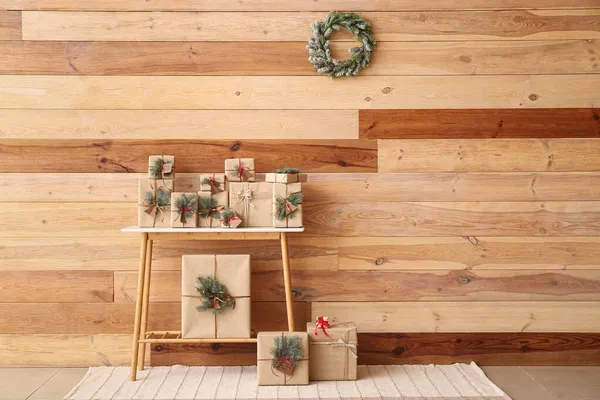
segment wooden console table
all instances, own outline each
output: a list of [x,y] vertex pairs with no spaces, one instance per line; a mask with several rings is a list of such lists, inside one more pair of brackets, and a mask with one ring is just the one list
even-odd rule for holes
[[133,345],[130,380],[136,380],[136,370],[143,370],[144,364],[146,344],[153,343],[255,343],[257,338],[223,339],[203,339],[181,338],[181,331],[147,331],[151,271],[153,242],[159,240],[197,240],[201,241],[228,240],[280,240],[281,247],[288,327],[288,331],[294,331],[294,319],[292,305],[292,295],[288,247],[287,233],[298,232],[303,232],[305,228],[238,228],[234,229],[222,228],[151,228],[130,227],[122,229],[122,232],[141,234],[141,246],[133,340]]

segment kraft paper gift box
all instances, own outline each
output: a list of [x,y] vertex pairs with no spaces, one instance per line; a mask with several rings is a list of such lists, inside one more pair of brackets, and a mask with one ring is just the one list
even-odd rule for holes
[[198,217],[198,195],[195,193],[175,192],[171,194],[171,227],[183,228],[186,227],[197,227]]
[[226,208],[220,212],[220,220],[221,224],[220,227],[225,228],[237,228],[242,222],[237,213],[230,208]]
[[305,332],[260,332],[257,337],[257,363],[258,385],[268,386],[269,385],[307,385],[309,382],[309,349],[308,334]]
[[230,208],[236,212],[240,217],[242,221],[242,226],[247,227],[273,227],[273,184],[266,182],[229,182],[229,202]]
[[[307,323],[307,332],[309,336],[310,344],[310,380],[320,381],[329,380],[357,380],[357,330],[355,324],[351,322],[333,324],[329,327],[316,329],[316,322]],[[323,330],[324,328],[329,336],[326,336]]]
[[221,212],[229,206],[229,200],[228,193],[225,189],[225,174],[200,174],[201,189],[198,193],[199,201],[198,207],[199,227],[221,227]]
[[299,181],[295,183],[273,183],[273,209],[272,213],[273,217],[273,227],[303,227],[302,216],[302,203],[303,199],[302,190],[302,185]]
[[299,173],[266,173],[265,176],[265,182],[280,183],[289,183],[298,182],[299,180]]
[[[251,334],[250,322],[251,310],[250,287],[250,255],[183,255],[182,260],[182,338],[249,338]],[[197,286],[199,286],[198,277],[210,277],[215,279],[225,286],[228,294],[234,301],[234,308],[224,308],[215,314],[215,308],[210,308],[199,311],[197,307],[204,303]],[[215,300],[214,296],[206,299],[209,303],[220,304],[220,300]]]
[[138,227],[169,227],[171,223],[171,194],[174,187],[172,180],[139,179],[138,208]]
[[168,155],[149,155],[148,172],[148,178],[152,179],[156,179],[171,180],[175,178],[175,157]]
[[226,179],[230,182],[255,181],[255,167],[253,158],[237,158],[233,159],[225,159],[225,171]]

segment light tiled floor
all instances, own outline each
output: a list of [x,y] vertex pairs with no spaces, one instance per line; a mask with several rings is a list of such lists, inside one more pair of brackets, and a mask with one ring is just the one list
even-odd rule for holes
[[[489,378],[493,381],[515,400],[600,400],[600,367],[482,367]],[[87,368],[0,368],[0,400],[60,400],[84,375]]]

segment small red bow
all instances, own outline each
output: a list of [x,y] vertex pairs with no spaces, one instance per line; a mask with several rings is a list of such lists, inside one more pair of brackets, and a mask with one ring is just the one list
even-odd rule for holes
[[316,319],[315,331],[314,332],[317,337],[318,333],[318,330],[320,327],[322,331],[327,337],[331,337],[330,336],[325,329],[330,327],[330,325],[328,321],[328,317],[319,316]]

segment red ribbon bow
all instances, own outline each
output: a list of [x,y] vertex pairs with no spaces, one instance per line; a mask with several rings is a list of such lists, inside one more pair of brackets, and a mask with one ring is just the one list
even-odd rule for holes
[[330,327],[330,325],[328,321],[328,317],[318,316],[316,319],[315,331],[314,332],[316,337],[318,334],[318,329],[321,328],[322,332],[326,335],[324,336],[330,337],[330,336],[325,329]]

